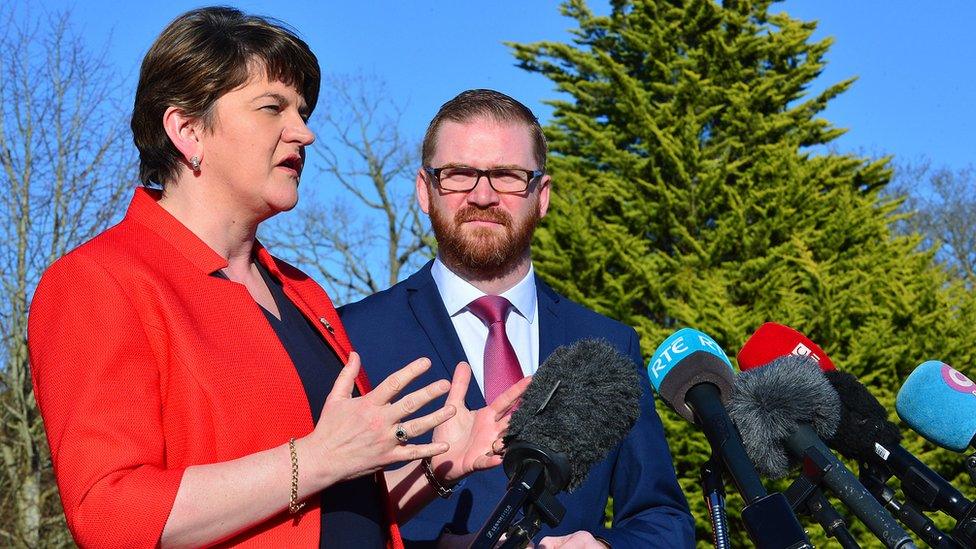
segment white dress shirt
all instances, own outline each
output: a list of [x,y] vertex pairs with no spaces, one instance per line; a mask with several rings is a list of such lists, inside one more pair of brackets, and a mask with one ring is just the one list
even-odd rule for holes
[[[431,274],[470,364],[474,378],[484,395],[484,350],[488,334],[488,327],[468,309],[468,304],[486,294],[453,272],[437,256],[431,268]],[[513,304],[505,323],[506,333],[515,351],[524,375],[534,374],[538,367],[539,337],[536,286],[532,264],[525,277],[511,288],[501,294]]]

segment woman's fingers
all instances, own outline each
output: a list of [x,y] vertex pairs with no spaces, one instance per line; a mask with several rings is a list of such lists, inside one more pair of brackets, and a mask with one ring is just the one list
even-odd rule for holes
[[431,362],[426,357],[422,357],[411,362],[385,379],[370,392],[365,396],[368,400],[377,405],[388,404],[410,383],[430,368]]
[[451,389],[451,384],[445,380],[439,380],[411,393],[398,400],[392,408],[395,412],[396,419],[398,419],[409,416],[433,400],[445,394]]
[[447,452],[450,446],[445,442],[433,442],[426,444],[410,444],[398,447],[394,449],[395,462],[413,461],[419,459],[431,457]]
[[331,391],[327,396],[326,403],[336,399],[346,399],[351,398],[352,392],[355,385],[355,380],[358,375],[360,368],[360,358],[357,352],[351,352],[348,361],[340,371]]
[[445,407],[425,416],[400,423],[406,432],[408,438],[413,438],[429,431],[448,420],[457,413],[457,409],[450,404]]

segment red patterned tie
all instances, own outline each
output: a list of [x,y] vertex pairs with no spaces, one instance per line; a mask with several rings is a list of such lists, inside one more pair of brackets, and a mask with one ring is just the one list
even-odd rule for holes
[[484,352],[484,380],[485,400],[489,405],[499,395],[524,377],[515,352],[505,331],[505,320],[508,312],[512,305],[506,298],[500,296],[486,295],[471,302],[467,308],[487,325],[489,330]]

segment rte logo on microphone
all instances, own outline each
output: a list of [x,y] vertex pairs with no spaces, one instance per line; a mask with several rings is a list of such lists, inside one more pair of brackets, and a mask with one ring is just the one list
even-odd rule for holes
[[702,332],[689,328],[682,328],[665,340],[657,349],[648,364],[647,369],[653,383],[659,384],[660,380],[665,376],[675,364],[685,357],[699,351],[703,351],[720,358],[724,362],[731,368],[731,363],[718,343]]

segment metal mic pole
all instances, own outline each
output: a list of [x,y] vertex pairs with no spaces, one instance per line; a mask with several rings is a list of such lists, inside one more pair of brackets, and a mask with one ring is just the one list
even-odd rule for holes
[[887,481],[891,476],[889,472],[868,462],[860,462],[859,467],[859,479],[869,492],[897,518],[919,536],[925,543],[934,548],[959,548],[963,547],[936,527],[934,523],[910,501],[901,502],[897,500],[895,492],[887,485]]
[[804,469],[804,473],[799,476],[788,488],[785,494],[794,510],[812,516],[822,527],[827,536],[835,538],[843,549],[860,549],[860,546],[850,532],[843,518],[830,503],[818,486],[815,479],[807,475],[808,470]]
[[713,453],[711,458],[702,464],[700,471],[700,478],[705,502],[707,506],[712,530],[713,544],[716,549],[731,549],[728,521],[726,510],[724,487],[720,462]]

